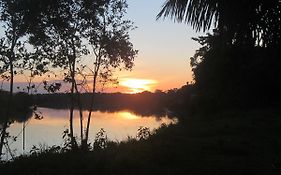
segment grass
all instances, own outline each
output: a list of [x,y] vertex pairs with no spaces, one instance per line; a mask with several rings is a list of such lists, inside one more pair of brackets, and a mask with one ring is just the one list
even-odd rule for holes
[[126,142],[116,143],[110,142],[106,149],[84,153],[74,152],[60,153],[45,152],[25,157],[20,157],[12,162],[5,163],[0,165],[0,170],[1,174],[25,174],[32,175],[38,174],[42,175],[57,174],[86,174],[113,175],[166,174],[214,175],[259,174],[264,175],[281,174],[281,115],[280,111],[268,110],[250,111],[227,111],[214,114],[207,114],[188,117],[177,125],[163,126],[147,139],[139,141],[131,139]]

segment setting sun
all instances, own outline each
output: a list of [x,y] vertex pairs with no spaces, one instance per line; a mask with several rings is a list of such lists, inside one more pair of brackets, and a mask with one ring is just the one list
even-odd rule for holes
[[131,93],[138,93],[144,91],[151,91],[153,85],[154,86],[157,82],[155,80],[141,79],[133,79],[129,78],[131,79],[125,79],[121,80],[120,85],[125,87],[128,88],[130,94]]
[[133,113],[127,112],[120,112],[120,116],[124,119],[129,120],[135,120],[141,118],[137,116],[132,114]]

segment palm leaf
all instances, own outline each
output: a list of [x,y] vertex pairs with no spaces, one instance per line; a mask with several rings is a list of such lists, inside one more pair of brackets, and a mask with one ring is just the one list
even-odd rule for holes
[[161,11],[160,12],[157,16],[157,20],[161,17],[165,18],[170,16],[170,17],[176,21],[180,22],[184,22],[189,24],[197,31],[201,30],[205,31],[209,29],[210,29],[212,22],[217,22],[218,18],[218,4],[217,0],[167,0],[163,6]]

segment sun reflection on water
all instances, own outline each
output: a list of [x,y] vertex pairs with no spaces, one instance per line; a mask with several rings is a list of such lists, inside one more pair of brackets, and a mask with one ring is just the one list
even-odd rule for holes
[[[144,126],[149,128],[152,130],[158,128],[163,123],[165,124],[176,123],[176,120],[171,119],[167,117],[160,117],[152,116],[142,117],[128,111],[123,111],[111,113],[105,112],[95,111],[93,115],[91,122],[90,133],[90,141],[92,142],[95,138],[96,133],[102,128],[105,130],[109,140],[117,141],[121,141],[126,140],[128,136],[135,137],[140,126]],[[62,145],[63,143],[62,135],[63,131],[69,128],[69,110],[62,110],[46,108],[38,108],[39,111],[41,111],[44,118],[41,120],[36,120],[33,118],[27,121],[26,132],[26,146],[27,150],[32,148],[33,145],[38,145],[39,143],[43,143],[49,145]],[[21,132],[22,128],[22,123],[14,123],[9,129],[9,133],[12,135],[16,135]],[[75,136],[78,136],[80,125],[79,116],[79,112],[75,109],[74,126]],[[21,136],[19,136],[16,142],[12,145],[12,149],[16,149],[20,152],[22,149],[22,143]],[[88,113],[89,112],[85,111],[83,113],[86,118]],[[84,117],[84,127],[87,121]]]

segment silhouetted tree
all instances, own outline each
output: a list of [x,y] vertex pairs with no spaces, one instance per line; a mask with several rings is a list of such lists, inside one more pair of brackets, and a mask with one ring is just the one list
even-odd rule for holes
[[214,26],[214,33],[204,37],[200,37],[196,39],[202,46],[191,59],[191,65],[193,69],[197,89],[203,100],[211,106],[223,106],[240,105],[248,107],[252,104],[257,105],[271,105],[278,102],[280,98],[280,81],[279,77],[281,64],[279,51],[281,38],[281,10],[281,2],[277,0],[265,1],[260,0],[252,1],[218,1],[216,0],[212,1],[200,0],[202,1],[182,0],[176,1],[168,0],[159,14],[158,18],[162,16],[166,17],[170,16],[176,20],[187,22],[197,30],[201,30],[205,31]]
[[25,55],[26,52],[24,44],[24,37],[26,34],[26,30],[27,28],[24,22],[24,17],[23,12],[21,8],[21,2],[16,0],[0,0],[0,19],[3,26],[3,34],[1,34],[0,43],[0,71],[1,75],[5,74],[4,77],[8,80],[10,85],[6,111],[5,118],[1,131],[0,146],[0,158],[1,158],[3,146],[7,135],[6,131],[10,124],[9,120],[12,110],[14,86],[14,76],[18,73],[18,69],[21,65],[21,60]]
[[77,65],[83,55],[87,55],[89,53],[86,44],[83,40],[85,31],[87,30],[84,17],[85,13],[90,11],[90,7],[94,9],[90,15],[93,21],[98,21],[96,14],[100,8],[98,7],[106,2],[101,1],[91,4],[95,7],[89,6],[90,1],[64,1],[60,0],[50,1],[33,1],[31,0],[28,6],[32,15],[36,14],[37,18],[31,17],[36,23],[35,27],[30,30],[32,35],[30,41],[35,46],[41,47],[41,49],[53,64],[54,67],[63,67],[65,74],[65,81],[71,83],[70,94],[71,101],[70,108],[70,134],[72,149],[78,148],[77,143],[74,137],[73,124],[74,111],[75,103],[79,103],[80,111],[80,129],[81,139],[83,138],[82,111],[79,100],[79,92],[77,86],[76,74],[78,70]]
[[[80,121],[80,132],[81,142],[84,140],[87,144],[91,114],[89,115],[86,129],[85,138],[84,134],[82,106],[80,91],[78,86],[86,86],[85,77],[93,77],[93,86],[92,91],[94,96],[98,77],[107,78],[111,73],[111,68],[119,68],[123,63],[127,69],[132,67],[134,58],[137,52],[133,49],[133,45],[129,41],[128,31],[132,28],[131,22],[123,19],[127,5],[125,1],[117,0],[103,0],[99,1],[83,0],[65,1],[63,0],[45,1],[28,0],[30,9],[27,13],[32,12],[31,19],[36,22],[35,27],[30,29],[31,36],[30,42],[34,45],[39,47],[52,62],[55,67],[63,67],[65,74],[65,81],[71,83],[70,94],[71,98],[70,109],[70,129],[69,129],[72,147],[77,149],[78,145],[74,137],[73,124],[74,107],[77,105],[79,109]],[[81,64],[81,60],[85,58],[84,56],[93,52],[94,58],[93,67]],[[90,74],[84,70],[88,68],[91,70]],[[35,13],[38,18],[33,19]]]
[[[13,102],[14,82],[14,77],[19,74],[24,75],[28,72],[27,78],[28,84],[27,89],[27,93],[30,93],[31,91],[36,89],[34,84],[31,83],[35,76],[41,75],[47,71],[46,67],[48,63],[45,61],[44,57],[41,53],[40,48],[35,48],[28,44],[30,30],[32,25],[27,21],[28,15],[26,12],[26,1],[22,0],[1,0],[0,3],[0,17],[2,28],[0,42],[0,71],[1,77],[3,81],[8,81],[10,85],[9,92],[9,96],[6,107],[1,109],[6,109],[6,113],[4,117],[8,120],[2,125],[4,126],[1,132],[1,137],[0,150],[2,153],[3,142],[4,138],[7,134],[6,129],[9,125],[9,119],[12,112],[11,112],[15,107]],[[24,104],[21,106],[26,107],[26,105]]]
[[87,37],[89,42],[93,49],[94,59],[94,65],[91,69],[93,79],[92,80],[92,95],[87,122],[85,137],[84,141],[84,145],[87,145],[89,133],[91,117],[95,102],[94,100],[96,91],[97,81],[98,78],[108,81],[112,75],[112,69],[118,68],[121,70],[123,64],[125,69],[131,69],[133,66],[133,62],[138,52],[133,48],[133,44],[129,40],[129,31],[134,28],[131,21],[124,19],[124,14],[126,13],[127,5],[125,1],[110,0],[108,3],[103,6],[104,11],[100,15],[100,19],[98,27],[89,20],[89,30],[87,33]]
[[201,30],[205,31],[213,27],[217,28],[217,31],[224,41],[230,44],[234,43],[267,46],[274,43],[280,43],[280,16],[281,14],[280,9],[280,0],[273,0],[265,1],[261,0],[247,1],[242,0],[236,1],[203,0],[198,1],[190,0],[167,0],[157,17],[159,18],[162,16],[166,17],[169,16],[180,22],[185,22],[189,24],[198,31]]

